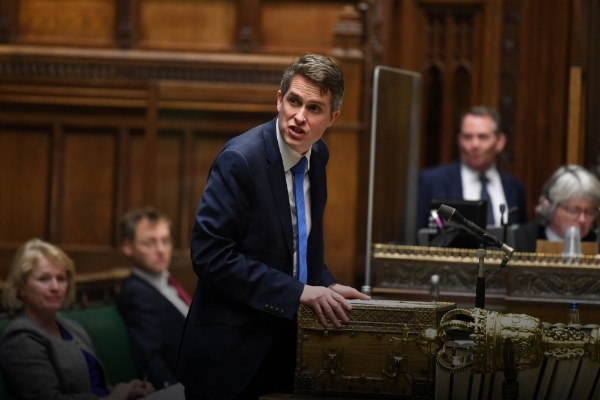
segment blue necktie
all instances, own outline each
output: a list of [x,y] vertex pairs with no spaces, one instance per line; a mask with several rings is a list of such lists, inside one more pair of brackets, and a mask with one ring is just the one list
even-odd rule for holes
[[494,218],[493,209],[491,199],[487,190],[487,184],[490,180],[484,174],[480,174],[481,189],[480,200],[487,200],[487,225],[495,225]]
[[307,159],[303,156],[300,160],[291,170],[293,174],[295,196],[297,223],[297,253],[298,257],[297,268],[297,279],[301,282],[305,284],[307,283],[307,231],[305,213],[304,188],[304,179],[307,163]]

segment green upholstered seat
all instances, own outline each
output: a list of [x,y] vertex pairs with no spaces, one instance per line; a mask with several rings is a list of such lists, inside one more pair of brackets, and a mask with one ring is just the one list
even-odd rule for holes
[[114,384],[121,382],[127,382],[137,377],[131,354],[131,350],[128,337],[128,332],[124,321],[116,306],[110,305],[111,306],[91,307],[83,309],[62,311],[59,314],[64,317],[71,319],[77,322],[84,328],[91,338],[94,345],[97,357],[101,360],[105,367],[108,375],[109,381]]
[[[132,358],[126,325],[115,305],[92,307],[75,310],[65,310],[58,313],[62,316],[78,322],[87,331],[93,342],[97,356],[103,363],[107,371],[110,382],[114,384],[121,382],[127,382],[137,377]],[[8,399],[9,397],[5,382],[0,373],[0,399]],[[8,322],[8,318],[0,318],[0,335]]]

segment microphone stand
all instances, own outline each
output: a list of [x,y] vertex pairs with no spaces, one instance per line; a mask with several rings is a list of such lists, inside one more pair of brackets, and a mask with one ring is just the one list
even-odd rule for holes
[[483,309],[485,305],[485,275],[484,260],[487,252],[485,245],[486,244],[500,248],[506,254],[502,260],[498,272],[506,266],[515,250],[499,240],[472,222],[466,219],[455,209],[446,205],[442,204],[437,213],[445,220],[450,223],[458,226],[468,231],[476,236],[480,239],[480,244],[476,254],[479,259],[479,267],[476,285],[476,303],[475,307]]
[[503,227],[503,238],[502,242],[506,244],[507,236],[507,228],[508,224],[504,217],[504,214],[506,210],[506,205],[504,204],[500,204],[500,208],[501,218],[500,218],[502,229]]
[[484,261],[487,251],[485,246],[483,242],[481,242],[477,250],[476,254],[479,260],[478,269],[478,274],[476,284],[476,291],[475,308],[485,309],[485,284],[484,265]]

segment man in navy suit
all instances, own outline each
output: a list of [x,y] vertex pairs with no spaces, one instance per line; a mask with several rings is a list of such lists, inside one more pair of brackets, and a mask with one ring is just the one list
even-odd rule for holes
[[506,222],[520,224],[526,222],[527,217],[526,208],[526,191],[523,182],[511,175],[498,169],[496,165],[497,157],[504,149],[506,142],[506,135],[500,131],[500,118],[496,110],[483,106],[475,106],[462,115],[459,131],[457,137],[460,160],[421,171],[419,175],[417,228],[427,228],[431,201],[435,198],[449,198],[471,200],[480,200],[482,196],[482,186],[485,185],[491,202],[490,212],[492,218],[488,220],[488,225],[501,226],[500,204],[505,204],[507,210],[518,206],[517,212]]
[[[327,194],[325,168],[329,155],[327,147],[321,138],[324,132],[339,116],[344,88],[343,76],[338,66],[329,59],[319,55],[307,54],[294,61],[284,73],[277,97],[278,117],[229,141],[215,159],[197,213],[192,235],[191,254],[193,267],[199,279],[182,340],[177,373],[185,388],[186,399],[254,399],[271,392],[292,392],[295,365],[296,316],[299,303],[311,307],[325,326],[330,321],[337,327],[348,320],[345,310],[351,309],[346,298],[370,299],[351,287],[337,284],[324,263],[323,218]],[[296,215],[296,183],[302,187],[305,208]],[[302,226],[308,233],[306,257],[302,257],[304,240]],[[296,180],[296,164],[309,163],[302,167],[301,177]],[[303,264],[307,271],[306,283],[302,282]]]
[[157,390],[171,384],[176,383],[175,372],[180,341],[191,299],[178,282],[173,279],[168,270],[171,261],[172,245],[169,219],[153,208],[143,208],[126,213],[121,222],[122,251],[133,263],[132,274],[123,283],[118,300],[119,309],[127,325],[134,363],[140,378],[144,377],[150,381]]

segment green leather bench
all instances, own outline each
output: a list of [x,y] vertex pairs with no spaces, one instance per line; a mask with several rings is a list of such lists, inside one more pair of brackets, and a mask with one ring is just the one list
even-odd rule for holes
[[[108,377],[111,383],[126,382],[137,377],[131,354],[131,349],[129,344],[127,328],[116,306],[107,306],[91,307],[74,310],[66,310],[59,312],[61,316],[75,321],[82,325],[92,339],[97,356],[103,363],[107,371]],[[10,399],[4,381],[0,373],[0,399]],[[0,335],[8,322],[8,318],[0,318]]]

